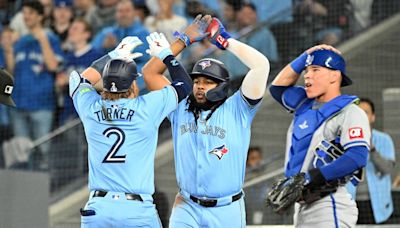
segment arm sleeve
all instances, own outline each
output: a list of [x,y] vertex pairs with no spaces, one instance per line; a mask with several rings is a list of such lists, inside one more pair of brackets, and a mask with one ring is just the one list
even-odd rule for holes
[[244,97],[248,98],[252,100],[256,100],[262,98],[265,93],[267,81],[269,75],[270,69],[270,64],[268,60],[265,56],[255,49],[241,42],[231,38],[230,37],[229,42],[228,50],[234,54],[237,57],[250,69],[246,75],[243,81],[241,89]]
[[283,106],[282,97],[283,93],[290,87],[288,86],[280,86],[270,85],[269,90],[272,97],[279,103]]
[[379,152],[373,152],[375,153],[370,153],[370,159],[374,165],[377,170],[385,175],[388,174],[390,174],[395,164],[395,163],[393,160],[387,159],[380,155]]
[[368,158],[368,153],[369,149],[365,146],[356,146],[348,148],[344,154],[337,159],[331,163],[327,165],[321,167],[320,170],[326,181],[330,181],[342,178],[351,174],[355,171],[365,166]]
[[102,75],[103,70],[105,66],[107,63],[111,58],[107,53],[106,55],[105,55],[98,59],[93,62],[90,67],[94,68],[94,69]]
[[192,88],[192,82],[188,74],[182,65],[176,59],[173,55],[168,55],[163,61],[164,63],[167,67],[171,77],[173,81],[172,82],[172,87],[176,90],[178,97],[178,103],[182,100],[191,92]]
[[375,167],[377,171],[378,171],[385,175],[390,174],[395,164],[395,151],[393,141],[390,135],[384,133],[378,134],[373,131],[372,138],[372,144],[377,144],[371,147],[370,159]]

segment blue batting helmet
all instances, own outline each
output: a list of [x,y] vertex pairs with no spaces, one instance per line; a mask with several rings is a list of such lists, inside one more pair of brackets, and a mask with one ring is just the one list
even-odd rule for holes
[[342,78],[341,86],[344,87],[352,84],[352,80],[346,75],[346,65],[345,61],[342,56],[335,52],[334,51],[321,49],[322,50],[317,50],[309,54],[306,61],[306,66],[312,65],[316,65],[328,68],[334,70],[338,70],[341,72]]
[[132,83],[136,78],[138,74],[137,73],[137,69],[136,64],[133,60],[129,62],[121,59],[112,59],[107,62],[104,68],[103,73],[103,86],[105,91],[113,93],[119,93],[128,91]]
[[190,75],[192,79],[193,79],[199,76],[202,76],[210,78],[219,83],[217,87],[210,90],[205,94],[207,100],[213,102],[221,101],[227,97],[228,91],[229,73],[224,64],[220,61],[215,59],[209,58],[205,58],[196,62]]

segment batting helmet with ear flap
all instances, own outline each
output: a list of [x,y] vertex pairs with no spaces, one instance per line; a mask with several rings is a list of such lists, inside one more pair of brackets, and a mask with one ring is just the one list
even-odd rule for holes
[[229,77],[229,73],[224,64],[220,61],[215,59],[209,58],[205,58],[196,62],[190,75],[192,79],[197,77],[202,76],[210,78],[218,83],[218,86],[208,91],[205,95],[207,100],[213,102],[221,101],[227,97],[228,93]]
[[137,71],[136,63],[133,61],[126,61],[122,59],[112,59],[107,62],[104,68],[103,73],[103,86],[105,91],[113,93],[117,93],[126,92],[130,88],[133,81],[138,76]]

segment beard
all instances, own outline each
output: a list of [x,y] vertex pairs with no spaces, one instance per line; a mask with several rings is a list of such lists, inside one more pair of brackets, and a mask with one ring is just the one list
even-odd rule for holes
[[201,103],[197,102],[195,97],[194,96],[193,91],[189,96],[190,105],[194,106],[197,109],[205,110],[209,110],[217,103],[215,102],[211,102],[207,100],[205,101],[207,102]]

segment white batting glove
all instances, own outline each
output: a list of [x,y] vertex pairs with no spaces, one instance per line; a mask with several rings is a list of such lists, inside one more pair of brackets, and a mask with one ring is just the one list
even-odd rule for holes
[[162,33],[153,32],[148,36],[146,38],[147,41],[150,49],[146,50],[147,53],[158,58],[163,61],[167,56],[172,55],[172,52],[170,48],[170,45],[166,38],[164,34]]
[[138,46],[143,44],[143,43],[138,37],[134,36],[127,36],[122,40],[114,50],[108,53],[109,56],[113,59],[123,59],[129,61],[131,61],[142,56],[143,56],[143,54],[138,52],[133,52],[134,49]]

